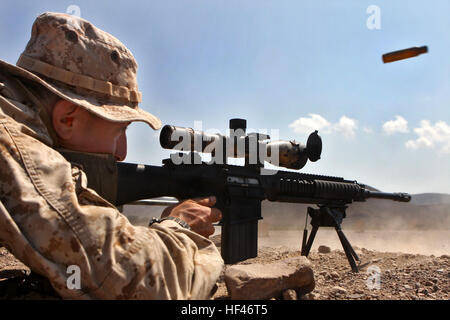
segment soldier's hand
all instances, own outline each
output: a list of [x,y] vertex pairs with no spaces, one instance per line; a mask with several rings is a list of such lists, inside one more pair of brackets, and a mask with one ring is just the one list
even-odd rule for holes
[[163,212],[160,218],[170,216],[179,218],[188,223],[193,231],[196,232],[205,237],[212,235],[215,231],[213,223],[221,220],[222,214],[220,210],[216,208],[211,208],[216,204],[216,199],[213,195],[209,197],[190,199],[175,205],[167,207]]

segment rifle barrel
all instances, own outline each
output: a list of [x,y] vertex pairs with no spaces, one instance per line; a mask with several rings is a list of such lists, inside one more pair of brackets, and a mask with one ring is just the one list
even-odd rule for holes
[[403,202],[409,202],[411,199],[411,195],[407,193],[391,193],[372,191],[367,191],[369,190],[366,191],[369,199],[370,198],[385,199],[396,201]]

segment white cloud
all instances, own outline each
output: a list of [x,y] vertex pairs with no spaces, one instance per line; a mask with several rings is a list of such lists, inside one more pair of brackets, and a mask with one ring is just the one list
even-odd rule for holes
[[408,125],[408,121],[406,120],[402,117],[397,115],[395,120],[391,120],[384,123],[383,126],[383,130],[386,134],[391,135],[395,133],[407,133],[409,132]]
[[347,138],[353,137],[357,128],[357,121],[345,116],[345,115],[340,118],[339,122],[333,124],[331,123],[323,117],[317,114],[309,114],[309,117],[302,117],[289,124],[289,127],[293,129],[295,133],[305,134],[310,133],[315,130],[318,130],[322,133],[328,133],[337,132],[343,135]]
[[317,114],[309,114],[309,118],[302,117],[294,121],[293,123],[289,124],[289,127],[293,129],[295,133],[305,134],[310,133],[315,130],[320,130],[324,129],[325,133],[329,129],[331,125],[326,119],[321,116]]
[[339,121],[338,123],[333,126],[333,130],[338,132],[344,135],[344,137],[349,138],[353,137],[355,135],[355,131],[357,128],[356,120],[349,118],[345,116],[342,116]]
[[405,146],[410,149],[431,148],[437,148],[440,152],[445,153],[450,153],[450,126],[446,122],[442,121],[438,121],[433,125],[427,120],[423,120],[419,123],[422,125],[418,128],[415,128],[414,131],[419,137],[415,140],[410,140],[405,143]]

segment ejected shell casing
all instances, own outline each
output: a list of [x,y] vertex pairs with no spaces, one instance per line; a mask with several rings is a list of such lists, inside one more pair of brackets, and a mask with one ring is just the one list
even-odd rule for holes
[[415,57],[421,54],[429,52],[427,46],[423,46],[421,47],[413,47],[409,48],[384,54],[382,57],[384,63],[388,63],[413,57]]

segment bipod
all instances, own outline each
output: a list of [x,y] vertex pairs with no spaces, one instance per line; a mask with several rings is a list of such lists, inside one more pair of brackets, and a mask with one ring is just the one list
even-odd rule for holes
[[308,256],[313,242],[319,227],[334,227],[337,233],[343,248],[353,272],[358,272],[358,268],[355,261],[361,261],[352,247],[350,243],[344,234],[341,228],[341,224],[346,215],[345,212],[346,206],[333,207],[325,206],[319,206],[319,209],[308,207],[308,213],[311,218],[312,231],[307,241],[307,234],[308,232],[305,225],[303,237],[301,255]]

